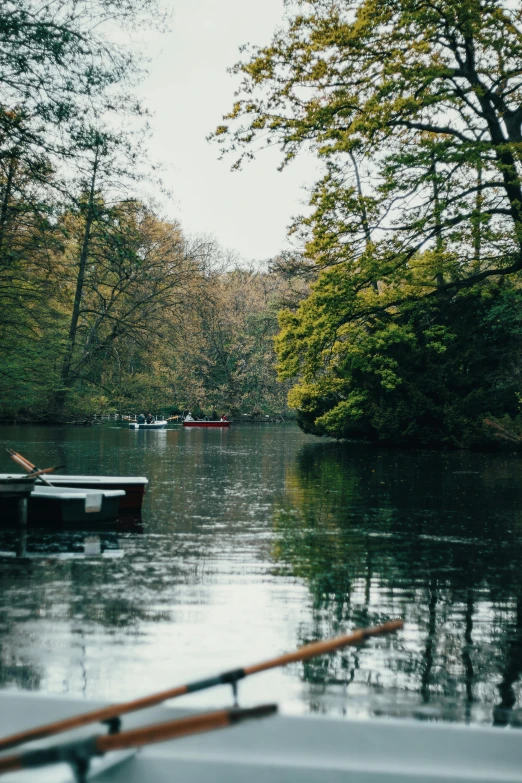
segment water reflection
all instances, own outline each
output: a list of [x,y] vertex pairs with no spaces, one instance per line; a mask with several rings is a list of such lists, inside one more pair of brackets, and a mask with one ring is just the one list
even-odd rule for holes
[[[276,699],[287,709],[357,715],[386,714],[515,725],[522,722],[520,712],[522,653],[522,576],[520,572],[522,521],[518,457],[395,452],[390,453],[316,440],[289,426],[249,426],[223,430],[134,432],[124,428],[69,429],[2,428],[0,445],[12,446],[38,464],[66,463],[68,472],[149,476],[142,523],[127,522],[109,530],[0,530],[0,685],[82,693],[92,698],[122,699],[259,660],[304,643],[399,616],[408,623],[403,633],[325,658],[246,680],[241,686],[242,703]],[[230,692],[224,690],[191,698],[190,704],[221,704],[230,702]],[[99,538],[100,555],[86,547],[86,538]],[[11,468],[7,456],[0,470]]]
[[347,689],[367,699],[373,710],[469,720],[493,720],[496,724],[519,723],[522,715],[514,709],[520,694],[519,678],[522,667],[522,588],[520,568],[522,518],[518,489],[512,480],[519,463],[510,457],[489,460],[477,455],[379,453],[330,444],[304,447],[287,471],[287,496],[273,514],[277,536],[273,551],[281,575],[290,574],[306,580],[313,598],[313,616],[303,628],[299,642],[341,632],[347,626],[374,624],[395,615],[404,618],[408,627],[403,637],[382,640],[376,648],[309,663],[303,671],[313,709],[323,709],[317,694]]
[[88,532],[84,530],[75,530],[66,532],[59,528],[50,529],[29,527],[10,523],[7,527],[0,528],[0,563],[6,558],[15,558],[23,560],[46,559],[80,559],[93,556],[114,557],[123,556],[124,552],[120,549],[118,534],[115,529],[116,525],[108,527],[94,535],[92,529]]

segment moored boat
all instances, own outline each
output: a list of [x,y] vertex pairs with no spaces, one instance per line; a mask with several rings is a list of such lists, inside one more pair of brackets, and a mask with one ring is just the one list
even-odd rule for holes
[[[111,490],[123,490],[125,494],[119,495],[119,509],[126,511],[137,511],[141,510],[144,494],[149,480],[142,476],[112,476],[90,475],[66,475],[53,473],[47,476],[48,481],[56,488],[74,488],[100,491]],[[10,477],[17,479],[25,478],[27,474],[6,474],[0,474],[0,479],[6,479]]]
[[120,501],[124,496],[124,490],[108,490],[65,487],[42,486],[36,485],[28,500],[28,522],[38,522],[42,521],[63,524],[97,523],[115,520],[119,514]]
[[[280,715],[219,730],[147,746],[137,754],[130,751],[112,753],[93,761],[87,779],[103,783],[170,783],[264,783],[405,783],[522,783],[522,745],[520,733],[516,730],[392,719],[371,719],[362,721],[321,716],[290,716]],[[104,704],[54,695],[0,691],[0,735],[4,736],[47,721],[56,721]],[[51,767],[10,773],[1,779],[8,783],[73,783],[75,778],[70,768],[62,764]],[[188,711],[161,706],[124,717],[122,731],[194,714]],[[106,733],[106,727],[98,726],[80,730],[82,737]],[[47,739],[30,748],[56,744],[55,739]],[[77,732],[66,736],[65,741],[78,737]],[[0,759],[15,751],[0,753]]]

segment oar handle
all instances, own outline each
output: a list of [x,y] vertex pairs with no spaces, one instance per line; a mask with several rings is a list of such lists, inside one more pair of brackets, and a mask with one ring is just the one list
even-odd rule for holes
[[97,747],[101,753],[116,750],[120,750],[142,746],[229,726],[246,720],[267,717],[277,712],[277,704],[266,704],[246,709],[234,708],[172,721],[136,729],[112,735],[104,735],[97,738]]
[[13,450],[8,448],[7,451],[10,455],[13,460],[21,466],[28,472],[35,470],[35,466],[27,460]]
[[13,460],[27,471],[29,475],[28,478],[39,478],[46,486],[53,486],[44,476],[44,474],[51,473],[59,468],[55,467],[40,470],[22,455],[16,452],[12,449],[8,448],[7,451]]

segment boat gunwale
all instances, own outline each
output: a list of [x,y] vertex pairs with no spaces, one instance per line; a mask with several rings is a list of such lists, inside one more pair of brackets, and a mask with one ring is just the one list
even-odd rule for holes
[[[128,476],[120,477],[114,476],[80,475],[48,474],[47,479],[51,482],[83,483],[92,482],[93,484],[104,483],[109,483],[145,486],[149,483],[149,479],[143,476],[130,477]],[[10,478],[14,479],[23,478],[27,479],[27,474],[13,474],[1,473],[0,478]]]

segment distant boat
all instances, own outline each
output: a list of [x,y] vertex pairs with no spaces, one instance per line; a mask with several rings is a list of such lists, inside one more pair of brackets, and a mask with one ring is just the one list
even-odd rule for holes
[[135,422],[131,422],[128,427],[135,430],[140,429],[166,429],[168,424],[167,420],[157,420],[149,424],[145,422],[141,423]]
[[221,428],[225,428],[230,427],[230,421],[226,420],[213,420],[209,421],[201,420],[200,421],[194,420],[183,420],[183,427],[192,427]]
[[[142,476],[123,476],[73,475],[54,474],[46,476],[54,488],[71,488],[101,491],[110,490],[124,490],[123,494],[119,494],[119,509],[126,511],[137,511],[141,510],[145,490],[149,480]],[[0,474],[0,479],[6,479],[10,476],[19,479],[25,478],[25,474],[7,474]]]

